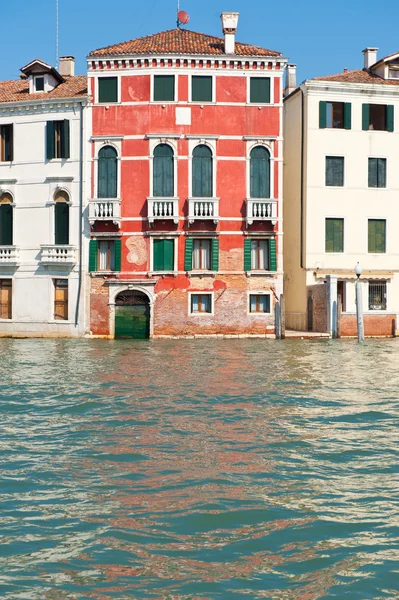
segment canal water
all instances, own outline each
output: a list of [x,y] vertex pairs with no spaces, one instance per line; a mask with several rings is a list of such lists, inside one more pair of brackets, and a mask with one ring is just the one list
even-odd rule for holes
[[398,437],[399,340],[366,341],[362,346],[352,341],[192,340],[153,341],[1,340],[0,509],[0,597],[6,599],[130,599],[211,600],[343,598],[352,600],[399,598],[399,520]]

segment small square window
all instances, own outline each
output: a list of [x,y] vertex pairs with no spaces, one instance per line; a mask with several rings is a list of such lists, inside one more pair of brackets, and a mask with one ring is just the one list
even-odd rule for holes
[[260,314],[265,313],[270,313],[270,294],[250,294],[249,299],[249,313],[256,313]]
[[270,103],[270,78],[258,77],[250,77],[250,103]]
[[387,310],[387,285],[386,281],[369,281],[369,310]]
[[192,102],[212,102],[213,97],[212,90],[212,76],[192,76]]
[[98,103],[114,103],[118,102],[118,81],[117,77],[100,77],[98,80]]
[[212,294],[191,294],[191,301],[190,306],[191,310],[191,314],[211,314],[212,310]]
[[35,90],[36,92],[40,92],[44,91],[44,77],[36,77],[34,81],[35,85]]
[[154,91],[153,95],[154,101],[175,101],[175,75],[154,75]]

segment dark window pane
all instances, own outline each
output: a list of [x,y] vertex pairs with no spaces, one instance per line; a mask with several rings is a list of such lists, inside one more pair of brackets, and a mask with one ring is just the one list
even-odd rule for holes
[[250,78],[250,103],[270,103],[270,78],[265,78],[257,77],[255,78]]
[[193,152],[192,171],[192,191],[193,197],[212,197],[213,187],[213,163],[211,150],[207,146],[201,145],[195,148]]
[[64,202],[57,202],[55,205],[55,244],[69,244],[69,205]]
[[212,76],[192,76],[192,101],[207,102],[212,102]]
[[111,103],[118,102],[118,92],[117,77],[102,77],[98,79],[98,103]]
[[270,155],[267,149],[261,146],[253,148],[250,155],[250,198],[270,198]]
[[326,157],[326,186],[343,186],[344,182],[344,157]]
[[370,104],[369,107],[369,129],[372,130],[383,130],[383,131],[387,129],[386,122],[386,105]]
[[0,245],[13,245],[13,207],[9,203],[5,203],[0,205]]
[[35,80],[35,91],[39,92],[40,91],[44,91],[44,77],[36,77]]
[[117,152],[112,146],[106,146],[101,148],[98,155],[98,187],[97,194],[98,198],[113,198],[117,197]]
[[173,150],[168,144],[160,144],[154,149],[153,170],[153,197],[174,197],[174,155]]
[[174,101],[175,97],[175,79],[174,75],[155,75],[154,78],[154,101]]

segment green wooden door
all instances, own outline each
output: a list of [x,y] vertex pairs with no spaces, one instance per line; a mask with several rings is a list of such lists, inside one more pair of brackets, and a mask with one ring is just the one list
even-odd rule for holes
[[140,339],[145,339],[149,338],[150,322],[150,308],[148,298],[143,294],[139,292],[128,292],[130,291],[119,294],[116,300],[115,313],[115,338]]

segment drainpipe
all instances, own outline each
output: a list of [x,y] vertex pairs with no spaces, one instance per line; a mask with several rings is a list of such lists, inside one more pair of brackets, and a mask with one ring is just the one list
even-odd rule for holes
[[83,111],[83,103],[80,103],[80,128],[79,157],[79,229],[78,252],[79,257],[78,274],[78,286],[75,313],[75,327],[78,327],[79,319],[80,301],[82,285],[82,278],[83,274],[82,269],[82,262],[83,226],[83,175],[84,171],[83,160],[83,136],[84,132]]
[[303,232],[304,225],[303,221],[304,217],[304,134],[305,130],[304,121],[304,93],[301,88],[301,179],[300,186],[301,184],[300,195],[300,267],[304,269],[303,253],[303,249],[304,245],[303,240],[304,235]]

